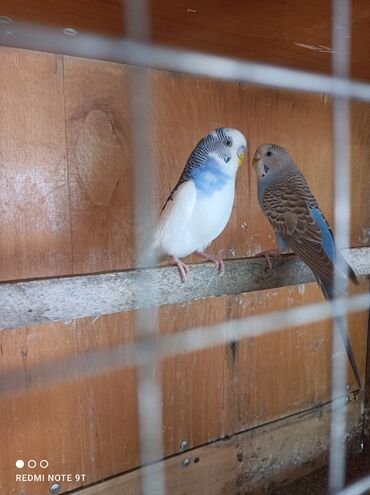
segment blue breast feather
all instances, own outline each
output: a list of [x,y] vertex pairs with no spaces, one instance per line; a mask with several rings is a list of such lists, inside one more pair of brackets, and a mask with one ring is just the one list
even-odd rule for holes
[[335,247],[333,238],[324,218],[320,212],[317,208],[311,208],[310,213],[312,218],[320,229],[322,240],[322,245],[324,250],[326,254],[332,262],[334,262],[335,256]]
[[218,162],[214,158],[210,157],[204,164],[199,167],[194,167],[191,172],[191,176],[195,184],[197,190],[201,195],[206,196],[211,196],[215,192],[221,190],[230,179],[231,181],[231,177],[226,174],[221,168]]

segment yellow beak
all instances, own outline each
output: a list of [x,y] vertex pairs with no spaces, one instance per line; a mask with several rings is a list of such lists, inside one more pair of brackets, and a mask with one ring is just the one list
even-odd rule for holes
[[246,151],[246,147],[241,145],[237,151],[238,161],[238,168],[241,165],[244,159]]
[[253,158],[252,163],[253,168],[256,168],[257,163],[258,163],[261,158],[260,154],[257,152],[256,152]]

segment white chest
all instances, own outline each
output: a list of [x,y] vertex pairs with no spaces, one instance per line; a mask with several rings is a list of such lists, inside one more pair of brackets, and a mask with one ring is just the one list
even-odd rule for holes
[[198,193],[191,213],[185,222],[180,218],[172,225],[171,229],[166,229],[166,234],[162,240],[162,248],[165,253],[173,255],[180,258],[185,257],[197,250],[203,250],[223,231],[231,215],[234,200],[235,188],[235,181],[231,180],[220,190],[216,191],[212,195],[204,196]]

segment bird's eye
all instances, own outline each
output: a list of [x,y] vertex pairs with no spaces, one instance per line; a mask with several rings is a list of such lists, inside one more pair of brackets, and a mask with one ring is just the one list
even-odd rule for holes
[[232,145],[232,141],[229,139],[228,139],[224,141],[224,143],[227,147],[231,147]]
[[266,155],[269,156],[273,155],[272,154],[272,151],[267,151]]

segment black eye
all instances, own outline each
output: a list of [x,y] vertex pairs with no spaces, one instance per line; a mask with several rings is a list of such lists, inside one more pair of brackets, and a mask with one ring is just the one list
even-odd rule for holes
[[232,141],[228,139],[229,140],[225,140],[224,142],[225,146],[230,147],[232,146]]
[[269,156],[273,155],[272,154],[272,151],[267,151],[266,155]]

